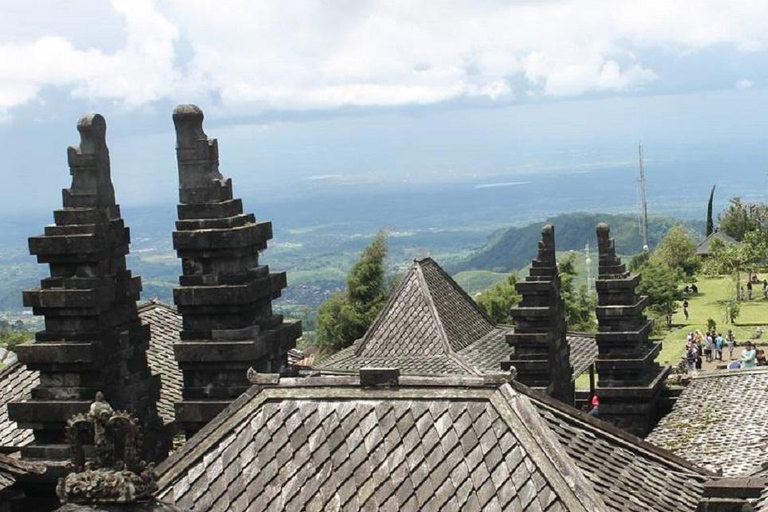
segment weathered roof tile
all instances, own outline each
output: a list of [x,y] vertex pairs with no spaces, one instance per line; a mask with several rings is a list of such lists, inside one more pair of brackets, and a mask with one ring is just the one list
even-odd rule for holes
[[[150,325],[151,334],[148,361],[152,373],[161,377],[162,384],[158,412],[166,424],[174,420],[174,402],[180,401],[182,384],[181,373],[173,355],[173,343],[178,340],[181,323],[181,318],[174,308],[156,301],[153,301],[139,305],[139,315],[142,320]],[[32,430],[20,429],[17,424],[8,418],[7,407],[8,402],[30,398],[32,389],[39,384],[39,373],[28,369],[18,362],[0,371],[0,435],[0,449],[6,450],[17,449],[33,441]]]

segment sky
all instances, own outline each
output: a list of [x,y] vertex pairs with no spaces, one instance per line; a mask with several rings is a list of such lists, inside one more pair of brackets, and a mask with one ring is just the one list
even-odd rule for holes
[[[0,188],[0,212],[52,209],[69,183],[65,147],[77,142],[76,121],[83,113],[96,111],[106,116],[116,194],[121,204],[136,205],[175,201],[177,183],[171,113],[177,103],[196,103],[205,111],[207,135],[219,138],[223,171],[243,194],[274,197],[351,190],[355,187],[405,186],[462,180],[485,184],[513,182],[516,175],[540,172],[571,172],[594,167],[628,168],[634,165],[638,141],[645,143],[650,178],[654,166],[706,159],[722,163],[724,178],[754,180],[768,167],[768,1],[593,0],[339,1],[165,0],[34,0],[27,2],[0,0],[0,148],[5,186]],[[742,155],[738,170],[728,167],[733,155]]]

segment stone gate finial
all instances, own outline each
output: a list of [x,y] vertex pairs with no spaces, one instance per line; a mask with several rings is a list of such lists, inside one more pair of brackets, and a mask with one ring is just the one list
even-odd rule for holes
[[606,279],[614,277],[627,277],[626,267],[616,255],[615,240],[610,237],[610,229],[607,223],[601,222],[596,225],[596,233],[598,241],[598,252],[599,256],[598,267],[598,273],[600,278]]
[[68,160],[72,177],[72,184],[70,188],[63,190],[64,207],[106,207],[115,205],[115,197],[111,179],[111,174],[109,153],[106,141],[106,123],[104,117],[99,114],[87,114],[78,121],[77,127],[81,140],[80,144],[68,147]]
[[223,177],[219,170],[219,160],[217,140],[208,138],[204,131],[202,126],[204,115],[201,109],[195,105],[178,105],[173,112],[173,119],[175,127],[177,141],[176,145],[179,174],[179,189],[181,203],[196,204],[218,202],[232,199],[232,190],[231,181]]
[[194,148],[199,140],[208,140],[202,126],[204,115],[202,111],[198,106],[190,104],[186,104],[175,107],[172,115],[176,131],[177,139],[177,148]]
[[555,227],[551,224],[545,224],[541,230],[541,240],[538,244],[538,251],[537,260],[552,267],[556,266],[555,237]]

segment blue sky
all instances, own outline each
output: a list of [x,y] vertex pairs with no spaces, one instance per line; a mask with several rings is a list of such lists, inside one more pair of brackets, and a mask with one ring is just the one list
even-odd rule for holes
[[308,194],[359,186],[402,186],[439,181],[466,180],[481,183],[513,181],[522,173],[633,165],[638,139],[645,142],[650,165],[710,157],[726,166],[732,154],[751,155],[738,164],[752,169],[723,169],[725,175],[744,173],[753,181],[768,164],[768,46],[768,1],[738,2],[654,0],[631,2],[586,0],[429,2],[407,1],[276,2],[169,0],[68,1],[40,0],[31,3],[0,1],[0,143],[7,185],[0,190],[0,211],[53,208],[69,182],[65,146],[77,142],[76,121],[83,112],[96,111],[106,115],[114,178],[119,202],[128,205],[175,201],[176,183],[171,113],[175,103],[197,103],[205,110],[208,135],[219,138],[223,172],[234,179],[240,194]]

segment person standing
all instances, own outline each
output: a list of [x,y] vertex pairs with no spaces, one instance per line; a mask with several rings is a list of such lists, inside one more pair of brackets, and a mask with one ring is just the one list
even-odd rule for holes
[[756,365],[756,351],[750,341],[747,341],[745,347],[741,355],[742,368],[754,368]]
[[726,338],[726,345],[729,351],[729,360],[733,360],[733,352],[736,342],[736,338],[733,332],[729,328]]
[[698,357],[698,353],[696,349],[696,345],[692,342],[687,343],[686,358],[686,373],[690,374],[694,374],[696,370],[696,364]]
[[721,334],[718,333],[715,339],[715,352],[717,360],[722,361],[723,357],[724,340]]
[[689,302],[686,298],[683,303],[683,308],[686,321],[689,320]]
[[748,280],[746,287],[747,289],[747,294],[748,300],[752,301],[752,294],[753,290],[752,283],[752,279]]

